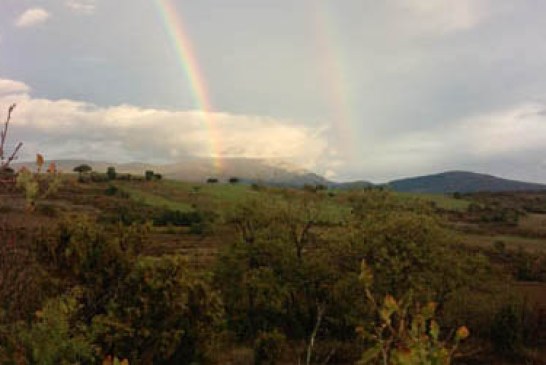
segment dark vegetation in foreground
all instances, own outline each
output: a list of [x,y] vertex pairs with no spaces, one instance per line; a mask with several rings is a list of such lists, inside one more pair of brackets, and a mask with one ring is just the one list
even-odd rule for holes
[[82,174],[54,179],[44,174],[27,176],[27,183],[38,190],[29,195],[28,186],[0,190],[0,364],[95,364],[116,357],[132,364],[417,364],[540,363],[546,338],[545,296],[546,193],[461,194],[447,196],[399,194],[378,190],[333,191],[319,188],[285,189],[234,184],[194,184],[154,179],[122,180],[121,175],[98,181],[82,178]]

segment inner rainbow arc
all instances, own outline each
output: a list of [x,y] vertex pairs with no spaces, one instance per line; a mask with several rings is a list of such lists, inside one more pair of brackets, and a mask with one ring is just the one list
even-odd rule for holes
[[177,55],[178,60],[189,82],[189,86],[193,96],[196,106],[200,112],[202,120],[205,124],[207,130],[209,147],[209,153],[213,160],[213,166],[216,172],[221,171],[222,166],[221,155],[220,134],[217,129],[214,111],[207,87],[207,83],[200,68],[198,60],[191,41],[185,29],[183,18],[179,13],[171,0],[156,0],[156,1],[165,31],[170,40]]

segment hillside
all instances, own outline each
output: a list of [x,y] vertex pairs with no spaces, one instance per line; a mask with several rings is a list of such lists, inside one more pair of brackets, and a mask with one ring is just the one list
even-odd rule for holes
[[[226,181],[233,177],[238,177],[241,181],[250,183],[255,182],[283,186],[301,186],[306,184],[319,185],[330,185],[328,180],[307,170],[283,161],[271,159],[235,158],[223,158],[220,168],[215,167],[213,158],[188,158],[178,162],[169,164],[125,163],[116,163],[101,161],[77,160],[56,160],[57,168],[62,171],[71,172],[75,166],[88,163],[96,172],[105,172],[108,166],[114,166],[117,172],[142,175],[146,169],[162,174],[165,178],[193,182],[203,182],[212,177],[217,178],[221,181]],[[13,164],[16,168],[23,166],[34,168],[34,162]]]
[[546,185],[541,184],[524,182],[513,180],[505,179],[485,174],[462,171],[449,171],[449,172],[397,180],[389,182],[387,186],[396,191],[403,192],[447,193],[457,192],[466,193],[486,191],[492,192],[509,191],[523,191],[546,190]]

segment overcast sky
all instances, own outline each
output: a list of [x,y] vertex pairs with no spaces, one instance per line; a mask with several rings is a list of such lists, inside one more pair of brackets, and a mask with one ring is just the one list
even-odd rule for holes
[[[457,169],[489,173],[516,179],[546,182],[546,49],[545,2],[530,0],[170,0],[0,0],[0,102],[2,117],[9,102],[18,101],[10,137],[24,141],[24,158],[40,152],[50,158],[82,158],[113,161],[172,162],[189,155],[210,156],[212,143],[222,156],[278,158],[289,160],[336,180],[363,179],[380,182],[395,178]],[[208,120],[213,120],[215,132],[210,133],[161,12],[161,4],[171,4],[173,18],[182,19],[214,111]]]

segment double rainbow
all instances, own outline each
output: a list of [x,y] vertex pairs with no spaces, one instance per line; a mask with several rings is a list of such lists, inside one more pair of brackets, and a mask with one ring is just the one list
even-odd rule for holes
[[[311,7],[310,11],[312,15],[313,29],[321,57],[322,66],[329,93],[328,98],[336,131],[339,146],[344,146],[346,154],[353,155],[355,143],[354,136],[350,127],[354,119],[350,112],[351,108],[346,77],[343,68],[344,63],[341,56],[342,52],[336,47],[334,22],[331,18],[331,11],[328,7],[327,0],[314,0],[309,3]],[[213,157],[215,170],[220,172],[222,163],[221,159],[222,153],[220,134],[216,124],[215,115],[207,87],[206,79],[200,69],[197,57],[188,34],[185,29],[183,19],[171,0],[156,0],[157,5],[164,28],[173,45],[182,68],[186,76],[197,107],[206,126],[209,139],[209,154]]]

